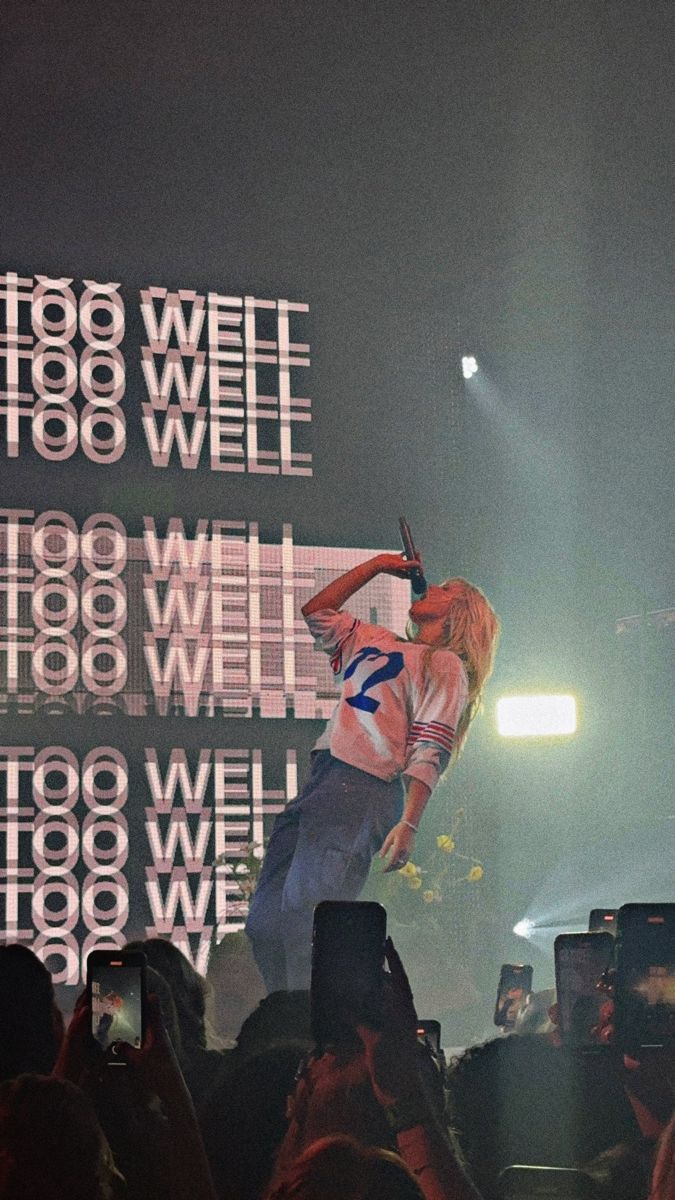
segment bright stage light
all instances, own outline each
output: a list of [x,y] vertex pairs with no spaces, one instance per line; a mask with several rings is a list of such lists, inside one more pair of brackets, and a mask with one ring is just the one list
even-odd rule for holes
[[473,356],[463,356],[461,361],[463,377],[466,379],[472,378],[478,371],[478,366],[476,358]]
[[571,695],[554,695],[535,694],[504,697],[498,700],[496,708],[498,733],[505,737],[539,737],[562,736],[573,734],[577,728],[576,699]]
[[527,919],[523,919],[516,923],[516,924],[513,928],[513,933],[517,936],[524,938],[528,938],[530,933],[533,928],[533,923]]

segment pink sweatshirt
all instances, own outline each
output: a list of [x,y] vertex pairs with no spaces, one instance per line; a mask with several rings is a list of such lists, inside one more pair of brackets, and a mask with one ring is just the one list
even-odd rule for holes
[[421,780],[432,790],[449,760],[456,728],[468,695],[467,675],[460,659],[451,650],[434,650],[430,666],[424,667],[428,647],[402,639],[385,628],[360,621],[347,612],[324,609],[311,614],[305,619],[318,647],[330,655],[333,671],[343,679],[341,694],[333,713],[314,749],[328,749],[334,757],[389,782],[401,774]]

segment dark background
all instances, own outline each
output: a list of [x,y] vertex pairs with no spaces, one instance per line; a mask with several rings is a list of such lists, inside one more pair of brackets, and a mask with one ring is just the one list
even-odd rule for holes
[[[408,515],[431,577],[464,573],[484,587],[504,621],[502,650],[484,716],[449,787],[452,800],[471,805],[473,847],[487,868],[481,891],[479,980],[487,993],[499,962],[528,950],[509,934],[564,858],[589,841],[603,849],[566,881],[571,908],[603,860],[597,903],[652,898],[653,860],[642,862],[643,895],[622,893],[640,830],[663,828],[664,863],[672,862],[672,626],[616,637],[617,617],[673,607],[672,200],[673,124],[670,92],[675,16],[671,3],[513,2],[268,3],[261,0],[6,3],[0,17],[0,266],[21,273],[122,281],[126,305],[147,284],[304,300],[310,309],[313,479],[187,475],[178,467],[149,471],[143,445],[113,467],[93,469],[79,452],[67,464],[45,463],[29,447],[0,467],[0,503],[81,513],[109,510],[133,521],[144,513],[259,520],[264,539],[277,540],[282,520],[292,522],[297,543],[383,547],[395,544],[395,515]],[[503,744],[493,731],[493,704],[501,691],[542,686],[575,690],[583,709],[580,734],[565,745]],[[180,728],[143,729],[145,745],[259,745],[261,734],[247,723],[180,722]],[[129,726],[67,731],[55,721],[49,742],[133,745]],[[28,723],[7,727],[6,740],[26,742],[46,736]],[[462,354],[476,354],[482,371],[465,386],[458,365]],[[283,740],[306,746],[316,730],[304,721]],[[131,422],[140,396],[140,371],[123,404]],[[550,981],[549,961],[535,955],[535,984]]]

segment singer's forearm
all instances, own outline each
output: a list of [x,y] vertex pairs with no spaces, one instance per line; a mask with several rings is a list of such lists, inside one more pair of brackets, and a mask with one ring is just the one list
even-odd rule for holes
[[309,600],[302,608],[303,615],[307,616],[316,611],[323,609],[330,609],[337,610],[357,591],[373,579],[380,571],[380,555],[362,563],[331,582],[323,589]]
[[413,777],[406,777],[406,792],[403,819],[416,827],[419,825],[431,794],[430,788],[422,781]]

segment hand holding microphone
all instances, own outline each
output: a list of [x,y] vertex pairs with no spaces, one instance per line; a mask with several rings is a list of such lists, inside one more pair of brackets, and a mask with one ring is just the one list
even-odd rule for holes
[[[421,562],[420,556],[414,545],[410,528],[405,518],[399,517],[399,523],[400,535],[402,540],[404,557],[408,560],[416,560]],[[410,576],[412,590],[417,596],[421,596],[425,594],[427,590],[427,582],[421,569],[415,569]]]

